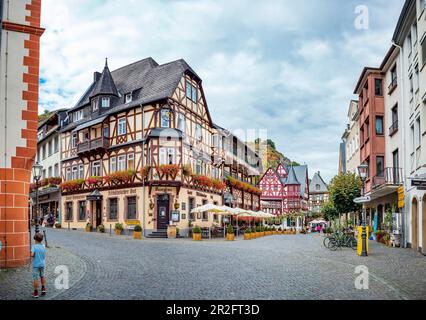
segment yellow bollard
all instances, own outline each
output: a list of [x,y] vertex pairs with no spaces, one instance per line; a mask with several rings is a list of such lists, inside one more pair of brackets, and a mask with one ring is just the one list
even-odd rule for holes
[[[357,252],[360,257],[362,253],[362,226],[360,227],[358,227],[358,239]],[[366,251],[368,255],[369,246],[368,248],[369,238],[369,226],[366,226]]]

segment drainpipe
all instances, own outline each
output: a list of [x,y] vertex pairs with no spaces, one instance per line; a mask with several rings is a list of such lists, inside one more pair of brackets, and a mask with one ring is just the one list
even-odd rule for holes
[[[401,140],[402,145],[403,153],[402,151],[403,157],[403,170],[407,170],[406,166],[407,166],[405,157],[407,150],[405,139],[406,134],[405,121],[405,109],[406,111],[405,101],[404,71],[404,52],[403,47],[395,43],[395,41],[392,41],[392,44],[400,50],[400,77],[401,81],[400,90],[402,109],[401,107],[402,117],[401,127],[402,137],[402,142]],[[401,215],[402,232],[401,239],[401,245],[403,248],[407,248],[407,237],[406,216],[408,208],[407,201],[405,201],[405,205],[403,211]],[[407,180],[404,173],[404,180],[405,190],[408,190]]]
[[[145,165],[145,129],[144,122],[145,118],[144,113],[143,106],[144,105],[140,104],[142,115],[142,165],[142,171]],[[145,223],[145,213],[146,215],[145,208],[145,180],[143,176],[142,179],[142,189],[143,193],[142,200],[142,232],[144,238],[146,236]]]

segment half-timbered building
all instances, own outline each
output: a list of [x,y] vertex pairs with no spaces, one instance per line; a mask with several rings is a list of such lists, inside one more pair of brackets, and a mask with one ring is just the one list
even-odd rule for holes
[[[169,224],[175,224],[184,235],[192,225],[207,227],[221,223],[220,217],[206,213],[194,215],[190,212],[195,207],[209,203],[220,205],[224,204],[223,197],[232,181],[226,181],[225,167],[226,153],[224,147],[227,143],[221,131],[213,124],[200,78],[184,59],[161,65],[149,58],[110,72],[107,63],[102,73],[95,72],[93,81],[76,106],[68,112],[70,124],[62,130],[62,179],[64,223],[76,228],[83,228],[88,221],[95,227],[103,224],[106,228],[119,222],[127,226],[141,224],[146,236],[156,231],[166,229]],[[259,190],[247,182],[254,183],[260,169],[248,165],[248,161],[238,161],[237,166],[239,189],[243,189],[243,199],[235,203],[251,209],[258,209],[260,205]],[[243,143],[244,156],[257,157]]]
[[296,167],[280,164],[275,168],[269,168],[262,177],[259,182],[259,186],[262,191],[261,200],[261,206],[263,211],[279,216],[308,210],[309,188],[308,167],[305,165]]

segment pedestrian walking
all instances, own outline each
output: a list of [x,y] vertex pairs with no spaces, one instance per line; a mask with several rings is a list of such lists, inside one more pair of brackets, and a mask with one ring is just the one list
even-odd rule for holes
[[41,291],[42,297],[46,295],[45,267],[46,252],[46,248],[42,243],[44,237],[41,233],[37,233],[34,237],[35,243],[32,247],[31,252],[31,256],[33,259],[33,280],[34,290],[33,297],[38,299],[39,295],[38,289],[39,287],[39,278],[42,286],[42,293]]

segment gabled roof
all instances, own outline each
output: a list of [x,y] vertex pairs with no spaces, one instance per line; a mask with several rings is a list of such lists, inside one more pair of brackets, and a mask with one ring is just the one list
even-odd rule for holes
[[[328,187],[327,185],[322,178],[319,171],[318,173],[317,171],[313,177],[310,183],[309,188],[309,192],[312,193],[327,193],[328,191]],[[318,191],[316,187],[318,184],[320,187],[320,189]]]
[[113,79],[106,60],[105,66],[103,71],[98,80],[96,81],[92,91],[90,95],[90,97],[94,97],[101,94],[117,96],[118,98],[119,94],[117,88]]
[[[87,106],[90,104],[90,97],[94,96],[99,91],[115,91],[111,86],[113,82],[117,91],[117,95],[122,96],[132,92],[133,101],[126,104],[123,99],[111,99],[111,108],[105,114],[109,115],[128,110],[128,109],[158,101],[165,100],[172,97],[180,82],[184,74],[187,73],[199,83],[208,117],[212,124],[211,118],[205,98],[202,86],[202,81],[192,68],[182,59],[161,65],[150,57],[136,62],[110,72],[110,78],[104,67],[104,77],[95,75],[94,81],[88,88],[78,102],[69,112],[72,112]],[[64,131],[73,130],[76,126],[74,122],[62,130]],[[108,87],[109,85],[110,89],[97,89],[100,87]],[[105,85],[99,84],[103,82],[107,83]],[[92,120],[86,119],[82,122]]]

